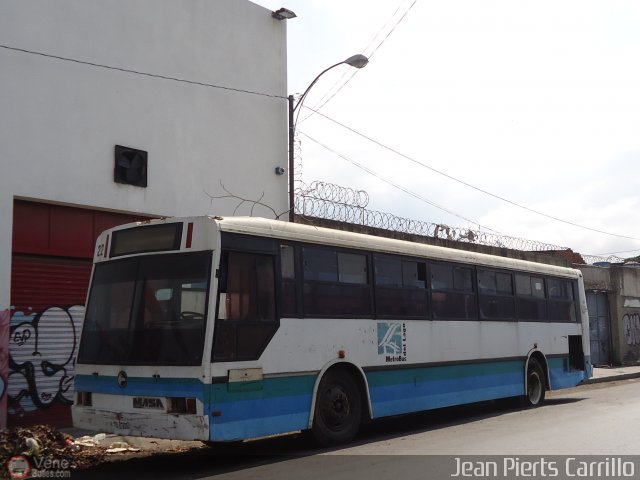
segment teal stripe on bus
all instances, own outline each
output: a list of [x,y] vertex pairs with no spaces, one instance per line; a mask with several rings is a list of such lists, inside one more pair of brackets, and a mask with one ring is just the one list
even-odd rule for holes
[[[312,374],[310,375],[303,375],[266,378],[258,381],[246,382],[221,383],[212,385],[212,402],[221,404],[235,402],[240,400],[245,401],[278,397],[283,397],[304,394],[312,392],[318,374]],[[249,383],[246,389],[241,388],[244,383]]]
[[430,381],[456,379],[480,376],[490,374],[492,375],[517,371],[522,373],[524,368],[524,360],[506,360],[508,361],[477,362],[464,364],[446,365],[436,365],[412,368],[408,366],[400,369],[391,368],[380,370],[367,371],[367,377],[370,387],[402,383],[415,383],[416,375],[420,375],[420,381]]

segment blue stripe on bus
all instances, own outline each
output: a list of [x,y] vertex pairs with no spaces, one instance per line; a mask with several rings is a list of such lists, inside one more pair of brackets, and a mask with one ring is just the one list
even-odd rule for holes
[[[524,389],[524,360],[461,365],[400,369],[389,369],[367,372],[374,417],[392,415],[511,396],[523,395]],[[232,440],[307,429],[315,376],[262,379],[260,387],[247,392],[231,391],[226,384],[213,385],[211,411],[217,411],[219,416],[212,417],[210,424],[210,435],[212,440]]]
[[264,417],[257,420],[253,418],[245,420],[214,425],[210,425],[210,441],[229,441],[261,437],[282,433],[293,432],[306,429],[308,424],[309,412],[294,414],[288,414],[277,416]]
[[190,378],[171,379],[173,378],[157,378],[129,377],[126,387],[122,388],[118,385],[116,377],[110,376],[80,375],[75,375],[74,386],[76,391],[83,391],[117,395],[140,396],[169,397],[184,397],[197,398],[202,401],[207,400],[204,385],[199,379]]
[[367,373],[374,418],[463,404],[521,395],[524,391],[524,361],[504,362],[435,367],[420,369],[409,369],[398,371],[377,371]]
[[308,422],[316,375],[284,377],[265,379],[254,383],[249,391],[236,390],[237,385],[219,384],[212,385],[211,404],[211,411],[217,413],[210,420],[210,440],[231,440],[255,437],[306,429]]
[[[256,437],[307,429],[316,375],[267,378],[254,382],[204,385],[199,379],[160,379],[130,377],[124,389],[119,387],[115,377],[76,375],[75,390],[109,394],[181,397],[196,397],[205,403],[205,412],[210,414],[210,439],[220,441]],[[374,418],[519,395],[524,394],[524,359],[414,368],[371,370],[366,372]],[[548,360],[551,389],[573,387],[589,375],[585,371],[568,371],[568,358],[553,358]]]
[[568,372],[561,369],[550,369],[549,373],[550,377],[551,389],[553,390],[573,387],[577,385],[582,381],[585,380],[584,373],[583,371],[578,371]]
[[413,384],[401,384],[390,387],[371,388],[371,398],[374,417],[380,417],[463,404],[521,395],[524,389],[522,375],[517,375],[518,378],[511,378],[504,376],[505,385],[479,387],[461,382],[457,382],[455,390],[446,391],[447,384],[452,382],[430,382],[418,387]]
[[554,358],[548,360],[549,373],[551,390],[574,387],[582,381],[589,378],[589,372],[582,370],[568,370],[569,359],[565,357],[566,358]]
[[222,415],[218,417],[214,417],[214,423],[232,422],[245,419],[249,417],[260,418],[285,414],[292,414],[303,412],[309,413],[311,404],[312,389],[307,394],[291,396],[283,396],[244,401],[236,401],[225,404],[220,404],[214,401],[211,408],[213,410],[220,411]]
[[249,402],[236,402],[233,409],[225,408],[220,416],[211,418],[210,425],[210,439],[214,441],[224,441],[251,438],[306,429],[308,424],[312,396],[310,392],[309,395],[285,398],[276,398],[257,403],[253,401]]

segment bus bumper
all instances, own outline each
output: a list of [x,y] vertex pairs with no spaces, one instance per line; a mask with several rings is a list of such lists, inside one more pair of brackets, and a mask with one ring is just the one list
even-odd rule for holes
[[145,413],[115,412],[80,406],[72,405],[73,426],[78,428],[107,433],[113,433],[119,435],[148,437],[183,440],[209,440],[209,418],[205,416],[182,414],[178,415],[163,413]]

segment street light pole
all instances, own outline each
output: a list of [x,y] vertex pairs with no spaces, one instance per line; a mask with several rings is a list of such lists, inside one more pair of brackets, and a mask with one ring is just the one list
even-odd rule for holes
[[295,201],[294,182],[294,141],[295,129],[294,118],[293,118],[295,109],[294,104],[294,95],[288,95],[288,120],[289,124],[288,133],[288,138],[289,142],[288,149],[289,157],[288,161],[289,165],[289,221],[294,223],[295,219],[294,205]]
[[360,69],[367,65],[369,59],[365,56],[360,54],[356,54],[327,68],[317,75],[300,97],[296,104],[293,94],[288,96],[289,154],[289,221],[294,223],[295,219],[294,202],[295,204],[294,179],[294,141],[296,124],[294,118],[295,112],[301,105],[309,92],[319,79],[323,75],[328,71],[340,65],[345,64]]

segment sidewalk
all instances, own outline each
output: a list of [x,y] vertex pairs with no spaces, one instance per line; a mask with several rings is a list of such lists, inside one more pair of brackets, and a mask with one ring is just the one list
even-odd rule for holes
[[589,384],[594,383],[598,383],[636,378],[640,377],[640,365],[638,366],[610,367],[594,367],[592,378],[585,383]]
[[[110,458],[113,460],[122,459],[162,452],[174,452],[194,449],[207,448],[201,441],[168,440],[164,439],[108,434],[97,437],[97,446],[108,448],[113,446],[127,449],[119,454]],[[582,384],[591,384],[636,378],[640,378],[640,365],[638,366],[614,367],[595,367],[592,378]],[[60,431],[77,439],[84,437],[95,437],[98,432],[89,431],[71,427],[60,429]]]

